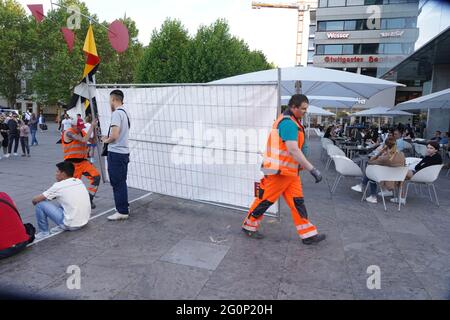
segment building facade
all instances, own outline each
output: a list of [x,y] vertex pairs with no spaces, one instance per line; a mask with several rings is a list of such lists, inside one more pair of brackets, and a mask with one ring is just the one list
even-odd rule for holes
[[375,77],[381,76],[408,56],[414,52],[416,42],[419,36],[419,30],[416,25],[419,13],[419,0],[320,0],[317,11],[312,13],[310,30],[314,30],[314,36],[310,35],[308,58],[308,65],[352,72]]

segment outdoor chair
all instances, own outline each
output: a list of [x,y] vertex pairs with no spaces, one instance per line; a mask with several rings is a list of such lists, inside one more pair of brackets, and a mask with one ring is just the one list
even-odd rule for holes
[[414,150],[413,146],[409,143],[408,142],[404,142],[405,147],[403,152],[405,156],[405,157],[409,157],[414,156],[415,151]]
[[325,160],[324,159],[327,154],[327,146],[330,145],[334,145],[333,141],[329,139],[325,138],[322,138],[321,141],[322,145],[321,160]]
[[[379,186],[381,182],[404,182],[406,178],[408,171],[408,167],[392,167],[373,165],[369,165],[366,170],[366,175],[369,179],[373,181]],[[366,197],[370,182],[369,182],[366,187],[361,201],[365,201]],[[383,192],[382,195],[383,203],[385,211],[387,211],[386,203],[385,198]],[[399,212],[401,209],[401,201],[399,201]],[[402,192],[402,187],[400,187],[399,194],[403,193]]]
[[424,157],[427,155],[427,147],[425,145],[419,144],[414,144],[414,148],[416,155],[423,158]]
[[406,198],[407,198],[410,185],[420,185],[420,186],[424,185],[428,187],[429,194],[431,202],[433,202],[433,199],[431,189],[433,189],[436,202],[437,206],[440,207],[440,205],[434,183],[439,177],[439,175],[444,165],[434,165],[436,166],[431,166],[423,169],[418,172],[408,181],[406,181],[407,185],[406,190]]
[[342,178],[350,177],[355,178],[363,178],[363,173],[360,167],[350,159],[344,156],[334,155],[336,156],[332,156],[332,160],[334,161],[337,173],[336,179],[330,189],[331,197],[335,193],[338,186]]
[[346,155],[344,151],[343,151],[339,148],[333,145],[328,145],[326,151],[327,149],[327,154],[329,158],[327,162],[325,170],[329,170],[329,168],[333,160],[332,156],[341,156],[345,157]]

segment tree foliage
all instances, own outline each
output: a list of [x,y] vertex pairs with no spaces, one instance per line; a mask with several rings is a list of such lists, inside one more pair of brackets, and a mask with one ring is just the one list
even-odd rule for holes
[[32,33],[33,23],[27,16],[24,10],[20,4],[13,0],[0,0],[0,95],[6,98],[10,108],[14,105],[17,98],[21,91],[21,81],[26,79],[27,75],[24,68],[26,68],[30,61],[34,38]]
[[165,21],[160,30],[154,30],[149,46],[145,50],[144,58],[139,65],[137,76],[137,81],[145,83],[177,83],[181,82],[192,83],[202,83],[240,74],[274,68],[267,60],[263,53],[259,51],[251,51],[245,42],[231,35],[228,23],[224,20],[219,19],[210,26],[201,26],[194,37],[189,37],[188,32],[179,21],[170,19]]

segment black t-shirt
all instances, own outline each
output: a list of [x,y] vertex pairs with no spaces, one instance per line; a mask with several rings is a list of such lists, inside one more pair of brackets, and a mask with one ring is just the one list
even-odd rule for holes
[[427,156],[415,167],[415,171],[417,172],[428,167],[436,165],[441,165],[443,162],[441,155],[438,153],[434,154],[436,155],[431,156]]

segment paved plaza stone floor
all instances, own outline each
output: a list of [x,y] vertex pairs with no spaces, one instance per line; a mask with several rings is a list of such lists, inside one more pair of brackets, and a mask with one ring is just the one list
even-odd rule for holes
[[[97,217],[84,229],[78,232],[61,234],[36,244],[17,256],[0,262],[0,290],[48,298],[71,299],[267,299],[450,299],[450,178],[443,172],[437,184],[441,204],[440,208],[431,203],[426,195],[412,195],[400,213],[390,202],[386,213],[381,202],[377,206],[360,202],[360,195],[349,190],[356,181],[348,178],[342,182],[335,196],[331,198],[326,183],[314,184],[309,174],[303,177],[305,195],[312,222],[329,238],[318,246],[309,247],[302,245],[296,234],[288,208],[282,204],[282,220],[266,219],[262,228],[266,238],[260,241],[245,238],[239,227],[244,217],[242,212],[130,189],[130,199],[140,199],[131,204],[132,217],[128,222],[108,223],[105,215]],[[55,127],[51,126],[49,132],[39,134],[40,146],[32,148],[32,158],[14,158],[0,160],[1,191],[6,191],[14,198],[26,222],[35,222],[31,197],[42,192],[54,182],[55,164],[62,158],[60,147],[54,144],[58,139]],[[111,187],[103,184],[99,192],[95,216],[113,208]],[[81,290],[67,289],[68,266],[78,266],[81,271]],[[381,273],[381,290],[368,290],[368,266],[379,266]],[[321,170],[319,139],[312,138],[312,160]],[[332,168],[326,175],[330,181],[335,177]]]

